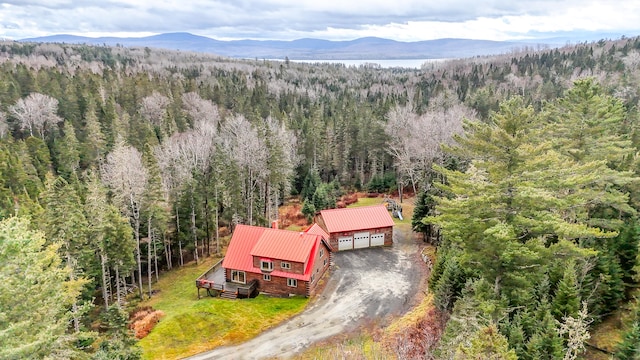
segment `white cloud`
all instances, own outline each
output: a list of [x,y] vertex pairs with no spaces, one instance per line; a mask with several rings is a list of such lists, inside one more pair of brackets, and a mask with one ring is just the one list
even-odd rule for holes
[[0,37],[21,38],[64,33],[89,36],[125,36],[184,31],[220,39],[292,39],[306,37],[315,37],[331,39],[350,39],[367,36],[376,36],[405,41],[413,41],[449,37],[500,40],[518,39],[536,36],[549,36],[556,32],[591,31],[621,32],[633,37],[640,28],[640,1],[576,0],[536,0],[522,1],[500,0],[460,0],[438,1],[410,0],[374,0],[364,1],[342,0],[158,0],[154,1],[142,0],[5,0],[0,5]]

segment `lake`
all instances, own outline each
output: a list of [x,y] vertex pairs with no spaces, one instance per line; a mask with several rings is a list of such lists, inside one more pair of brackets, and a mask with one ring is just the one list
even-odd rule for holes
[[397,67],[419,69],[426,63],[434,63],[446,61],[451,59],[401,59],[371,60],[293,60],[292,58],[291,62],[304,63],[310,64],[317,63],[331,63],[329,64],[341,63],[347,66],[358,66],[366,64],[377,64],[384,68],[390,68]]

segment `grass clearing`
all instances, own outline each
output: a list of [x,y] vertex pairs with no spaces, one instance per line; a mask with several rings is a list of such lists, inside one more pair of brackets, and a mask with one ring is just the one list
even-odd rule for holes
[[380,359],[390,359],[396,357],[383,347],[381,343],[375,341],[370,334],[363,332],[363,333],[343,339],[341,342],[327,344],[317,345],[298,355],[294,358],[301,360],[348,359],[365,359],[369,360]]
[[154,288],[160,291],[152,298],[138,305],[143,306],[151,306],[155,309],[161,310],[166,314],[148,336],[138,342],[143,351],[143,359],[172,359],[189,356],[221,346],[241,342],[256,336],[263,331],[302,311],[308,302],[307,298],[273,298],[261,295],[254,299],[230,300],[208,297],[205,292],[201,291],[202,298],[198,300],[195,279],[220,259],[218,258],[209,258],[199,265],[191,264],[164,274]]
[[[633,306],[635,300],[631,300],[619,308],[591,330],[591,337],[587,343],[610,352],[614,352],[617,346],[622,340],[623,333],[631,315]],[[590,360],[611,359],[609,355],[597,351],[593,349],[589,348],[585,358]],[[640,289],[637,289],[630,294],[631,299],[640,298]]]
[[[403,220],[393,217],[395,225],[401,225],[405,224],[410,226],[414,208],[415,208],[413,198],[407,198],[405,197],[400,205],[402,206],[402,210]],[[384,197],[380,196],[376,197],[359,197],[358,201],[346,207],[350,208],[368,206],[379,205],[384,204]],[[397,202],[399,202],[399,199],[395,198],[393,199]]]

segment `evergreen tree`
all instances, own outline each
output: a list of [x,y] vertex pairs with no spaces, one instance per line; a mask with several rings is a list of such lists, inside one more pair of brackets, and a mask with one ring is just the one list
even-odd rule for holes
[[617,346],[614,355],[614,359],[621,360],[637,360],[640,356],[640,301],[637,300],[632,311],[632,316],[625,332],[623,333],[622,340]]
[[560,336],[553,317],[550,312],[548,304],[543,302],[538,307],[537,329],[526,344],[527,354],[531,359],[545,359],[554,360],[563,358],[562,338]]
[[634,152],[629,139],[623,130],[625,115],[624,106],[621,100],[605,94],[601,86],[592,78],[584,78],[576,81],[571,88],[564,95],[548,105],[543,112],[543,116],[548,122],[544,136],[548,136],[553,139],[554,147],[561,152],[570,156],[576,161],[582,162],[606,160],[608,165],[614,168],[619,168],[625,158]]
[[102,158],[106,152],[106,139],[98,119],[96,105],[93,97],[90,97],[88,101],[84,117],[85,124],[83,141],[80,146],[80,155],[81,165],[84,169],[90,167],[96,164],[96,161]]
[[[72,282],[86,272],[93,272],[92,256],[88,247],[87,229],[88,225],[83,210],[82,203],[74,188],[62,178],[49,179],[43,198],[45,206],[42,215],[41,224],[48,240],[54,243],[61,244],[60,255],[64,259],[66,266],[70,268],[70,274]],[[81,303],[74,303],[72,309],[74,331],[80,332]]]
[[580,309],[580,292],[578,287],[575,268],[575,264],[571,261],[565,264],[566,265],[564,275],[558,284],[555,296],[552,302],[552,313],[559,322],[564,317],[576,317]]
[[430,204],[431,206],[435,205],[426,191],[422,191],[418,195],[413,214],[412,221],[412,229],[416,232],[422,233],[425,238],[425,242],[430,233],[430,225],[426,224],[422,221],[425,217],[429,215],[430,209]]
[[[434,184],[454,197],[436,197],[438,215],[426,219],[427,223],[437,224],[442,230],[443,234],[463,249],[466,261],[479,271],[482,276],[495,285],[496,294],[500,294],[506,285],[507,292],[528,286],[531,276],[539,276],[547,259],[542,239],[557,238],[576,240],[584,238],[606,238],[618,235],[599,226],[615,224],[590,217],[588,211],[593,201],[633,214],[625,195],[601,181],[603,176],[618,183],[631,182],[630,174],[617,172],[607,168],[603,162],[575,163],[551,149],[549,145],[538,138],[535,131],[539,126],[533,109],[526,107],[516,98],[501,105],[501,111],[493,115],[490,123],[466,123],[466,136],[456,138],[460,145],[447,150],[472,161],[466,173],[435,167],[437,171],[446,177],[448,184]],[[604,201],[601,193],[607,193]]]
[[316,191],[317,187],[320,185],[321,181],[318,171],[315,167],[312,167],[307,173],[304,180],[301,192],[301,198],[304,200],[308,199],[311,200]]
[[516,360],[517,358],[515,351],[509,348],[507,339],[499,332],[494,323],[477,331],[470,340],[469,346],[461,345],[456,352],[454,359],[459,360],[485,359],[490,360]]
[[313,221],[313,219],[316,213],[317,212],[313,203],[314,202],[310,200],[306,200],[303,204],[301,211],[304,216],[305,214],[305,216],[309,222]]
[[48,175],[52,173],[53,168],[49,149],[44,140],[32,136],[27,138],[24,142],[27,151],[31,161],[30,162],[34,167],[40,180],[44,183]]
[[65,179],[69,181],[77,175],[77,171],[79,167],[80,161],[79,143],[76,136],[74,127],[70,121],[66,121],[63,128],[64,136],[56,142],[56,152],[57,174]]
[[141,349],[136,346],[136,339],[128,327],[128,314],[118,306],[113,305],[108,307],[102,317],[102,322],[105,332],[105,337],[100,343],[96,352],[92,357],[93,360],[138,360],[142,358]]
[[73,359],[82,357],[75,345],[80,333],[68,331],[69,324],[75,314],[69,310],[77,301],[85,281],[72,275],[72,268],[64,265],[58,253],[58,249],[62,244],[49,242],[48,246],[42,233],[30,230],[31,226],[27,220],[14,217],[0,221],[0,297],[0,359]]
[[152,294],[151,284],[152,282],[152,273],[156,273],[156,282],[158,279],[158,268],[157,243],[163,239],[167,228],[168,219],[167,206],[164,200],[159,168],[156,159],[153,155],[151,148],[147,146],[143,156],[144,165],[147,170],[148,178],[143,198],[144,210],[143,214],[146,218],[147,226],[147,235],[148,239],[147,246],[147,269],[149,298]]
[[[95,250],[100,266],[102,295],[106,310],[115,296],[118,305],[124,302],[124,290],[120,288],[123,286],[120,275],[129,273],[135,266],[134,252],[135,244],[131,227],[127,218],[123,217],[117,208],[107,202],[107,192],[97,176],[90,174],[87,186],[87,193],[85,205],[85,209],[88,226],[87,230],[90,241],[90,246]],[[111,286],[115,281],[115,291]]]

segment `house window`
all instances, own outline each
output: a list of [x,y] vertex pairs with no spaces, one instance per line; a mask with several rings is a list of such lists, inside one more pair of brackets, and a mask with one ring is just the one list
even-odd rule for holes
[[261,260],[261,270],[266,271],[272,271],[273,269],[273,262],[271,261],[265,260]]
[[327,264],[327,259],[324,259],[323,265],[326,266]]
[[245,272],[243,271],[236,270],[232,270],[231,275],[231,281],[233,282],[245,284],[246,282]]
[[287,285],[290,287],[297,287],[297,279],[287,278]]
[[324,249],[320,249],[319,255],[321,259],[324,255]]
[[311,283],[313,283],[314,279],[314,275],[311,275]]
[[271,275],[269,274],[263,274],[263,280],[266,281],[271,281]]
[[286,269],[291,269],[291,264],[287,262],[281,262],[281,268]]

